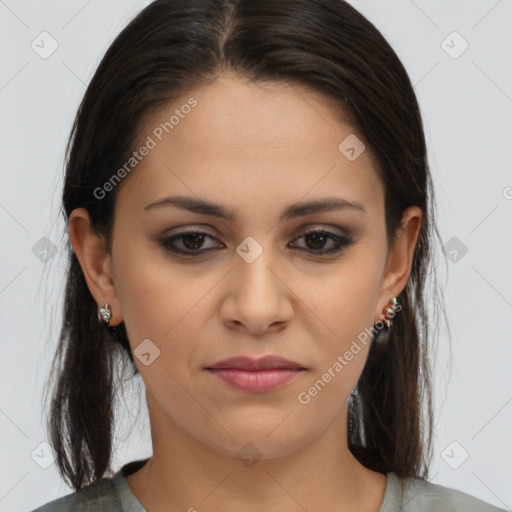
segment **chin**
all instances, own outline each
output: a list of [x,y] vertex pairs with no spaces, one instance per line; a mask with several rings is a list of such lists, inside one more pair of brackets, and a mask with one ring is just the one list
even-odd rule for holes
[[[211,448],[227,456],[243,460],[271,460],[290,455],[311,443],[320,433],[307,433],[301,428],[285,428],[277,422],[270,422],[265,426],[260,422],[257,428],[253,423],[245,428],[241,425],[236,428],[228,429],[232,436],[224,432],[225,436],[221,438],[215,438],[210,435],[202,441]],[[301,437],[296,437],[299,432]]]

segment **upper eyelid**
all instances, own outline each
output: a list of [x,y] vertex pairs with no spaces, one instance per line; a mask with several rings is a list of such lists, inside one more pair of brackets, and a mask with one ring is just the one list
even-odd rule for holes
[[[320,231],[343,237],[349,238],[352,232],[348,229],[340,226],[327,226],[319,224],[312,224],[305,227],[294,229],[292,236],[300,236],[308,233],[312,231]],[[218,237],[214,234],[210,233],[207,228],[200,226],[195,227],[183,226],[174,228],[171,232],[164,235],[160,238],[166,238],[189,233],[198,233],[205,234],[214,238]]]

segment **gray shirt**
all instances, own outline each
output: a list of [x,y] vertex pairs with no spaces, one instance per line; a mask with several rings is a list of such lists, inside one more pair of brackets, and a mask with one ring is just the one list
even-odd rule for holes
[[[506,510],[493,506],[466,493],[422,480],[413,478],[399,479],[395,473],[389,472],[387,476],[384,498],[378,512],[506,512]],[[132,492],[126,481],[125,477],[141,468],[148,459],[129,462],[125,465],[111,478],[103,478],[78,493],[72,493],[48,503],[32,511],[33,512],[147,512]]]

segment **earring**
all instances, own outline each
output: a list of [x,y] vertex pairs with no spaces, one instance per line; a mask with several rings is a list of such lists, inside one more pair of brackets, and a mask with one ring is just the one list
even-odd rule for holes
[[[385,309],[385,313],[386,317],[384,320],[384,322],[388,330],[391,330],[393,323],[392,318],[394,317],[396,308],[399,303],[398,298],[394,297],[392,298],[391,298],[389,302],[391,305],[391,307],[386,307]],[[389,319],[388,316],[392,316]]]
[[99,308],[98,311],[98,318],[100,322],[104,325],[108,325],[110,319],[112,315],[112,312],[110,307],[109,304],[105,304],[104,306]]

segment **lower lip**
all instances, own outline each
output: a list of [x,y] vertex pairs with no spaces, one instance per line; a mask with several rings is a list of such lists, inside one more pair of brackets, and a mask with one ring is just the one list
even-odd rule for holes
[[243,391],[257,393],[269,392],[278,388],[289,382],[305,370],[282,369],[262,370],[257,370],[253,371],[236,369],[207,369],[214,375],[226,382],[233,387]]

